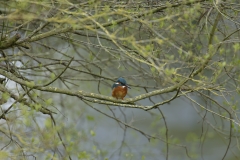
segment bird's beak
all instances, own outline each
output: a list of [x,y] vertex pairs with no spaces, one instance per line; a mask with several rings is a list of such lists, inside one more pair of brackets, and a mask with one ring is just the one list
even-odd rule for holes
[[127,85],[128,88],[131,89],[131,87]]

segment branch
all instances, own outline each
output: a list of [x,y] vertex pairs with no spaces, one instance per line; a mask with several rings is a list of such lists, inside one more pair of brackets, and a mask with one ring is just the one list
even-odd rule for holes
[[[103,27],[108,27],[114,25],[120,24],[124,22],[128,21],[132,19],[143,17],[151,14],[159,12],[168,8],[172,8],[177,7],[181,5],[189,5],[201,2],[203,2],[206,0],[198,0],[192,1],[193,0],[186,2],[180,2],[182,3],[177,2],[173,4],[168,5],[164,5],[160,7],[155,8],[151,10],[148,10],[144,12],[141,12],[132,16],[121,18],[117,20],[109,22],[102,24]],[[83,27],[81,24],[79,27],[75,27],[69,26],[64,28],[60,28],[54,29],[50,31],[34,36],[33,37],[29,39],[29,38],[18,41],[17,44],[20,44],[24,42],[32,42],[40,40],[51,36],[56,35],[63,33],[70,32],[76,30],[82,30],[86,28],[100,29],[99,28],[101,27],[94,25],[90,25],[86,27]]]
[[0,41],[0,50],[6,49],[15,45],[17,40],[21,38],[20,34],[16,33],[18,34],[16,34],[10,38],[8,38],[8,39],[4,41]]
[[[35,107],[33,104],[27,102],[25,98],[22,97],[24,96],[20,96],[20,97],[14,94],[1,84],[0,85],[0,91],[3,92],[7,92],[11,97],[12,98],[16,100],[16,102],[18,102],[22,103],[27,106],[35,110],[42,112],[44,114],[50,114],[55,112],[49,110],[49,109],[42,107],[38,109],[36,108]],[[7,110],[4,114],[9,111]],[[9,110],[11,109],[10,107]],[[2,114],[1,117],[3,116]]]
[[156,95],[171,92],[176,90],[176,88],[180,88],[182,85],[188,81],[188,78],[185,79],[179,83],[171,87],[170,87],[163,89],[150,92],[149,93],[140,95],[134,98],[130,98],[125,100],[116,100],[116,99],[112,97],[106,96],[99,94],[86,92],[81,90],[77,91],[73,91],[59,88],[55,87],[43,87],[40,85],[35,85],[34,81],[25,81],[17,77],[11,73],[5,71],[1,69],[0,70],[0,75],[2,75],[15,82],[33,89],[35,89],[48,92],[59,93],[68,95],[73,96],[82,97],[98,98],[96,99],[104,100],[117,103],[128,104],[134,104],[133,102],[150,97]]
[[157,103],[151,107],[150,107],[147,109],[145,110],[150,110],[159,106],[160,105],[162,105],[168,103],[173,100],[177,97],[180,90],[180,88],[178,88],[177,92],[171,99],[161,102]]
[[[189,80],[189,78],[186,78],[179,83],[175,84],[174,86],[159,90],[154,91],[144,94],[138,96],[134,98],[130,98],[125,100],[116,100],[116,99],[112,97],[99,94],[86,92],[81,90],[77,91],[68,90],[55,87],[49,87],[51,86],[44,87],[40,85],[35,85],[34,81],[25,81],[17,77],[11,73],[5,71],[1,69],[0,70],[0,74],[15,82],[33,89],[35,89],[48,92],[59,93],[72,96],[76,96],[82,98],[84,97],[97,98],[91,101],[96,103],[116,105],[134,108],[141,108],[145,110],[152,106],[142,106],[134,105],[133,101],[134,102],[143,99],[160,94],[166,93],[174,91],[178,88],[179,88]],[[191,74],[188,76],[190,77],[192,76],[194,69]],[[111,102],[106,102],[106,101],[110,101]],[[125,105],[128,104],[130,105]]]
[[73,60],[73,56],[62,72],[54,78],[54,79],[47,83],[41,86],[47,86],[51,84],[57,80],[57,79],[61,77],[61,76],[67,69],[70,65]]

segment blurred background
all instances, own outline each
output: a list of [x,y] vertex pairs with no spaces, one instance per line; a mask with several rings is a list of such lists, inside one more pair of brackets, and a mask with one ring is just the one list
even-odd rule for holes
[[[95,0],[89,1],[71,0],[56,1],[52,0],[38,1],[25,0],[19,1],[9,0],[0,2],[0,55],[0,74],[2,79],[0,86],[1,97],[0,130],[0,159],[43,159],[120,160],[124,159],[129,160],[210,160],[236,160],[240,159],[239,134],[240,130],[239,111],[239,66],[240,62],[239,45],[239,6],[236,0],[227,1],[207,1],[203,0],[181,1],[150,1],[146,0],[130,1],[103,1]],[[124,77],[130,87],[124,101],[119,101],[111,97],[113,84],[120,77]]]

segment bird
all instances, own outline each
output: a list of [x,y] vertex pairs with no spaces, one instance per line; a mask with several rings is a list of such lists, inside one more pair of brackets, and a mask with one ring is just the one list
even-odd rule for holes
[[112,85],[112,97],[117,98],[115,99],[120,99],[124,100],[123,99],[126,95],[129,87],[129,89],[131,89],[127,84],[126,80],[122,77],[121,77],[119,78],[118,78],[116,82]]

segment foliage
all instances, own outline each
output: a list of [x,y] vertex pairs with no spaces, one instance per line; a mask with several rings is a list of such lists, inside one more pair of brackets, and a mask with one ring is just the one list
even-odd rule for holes
[[[146,1],[142,0],[130,1],[110,1],[43,0],[39,1],[27,0],[8,0],[0,2],[0,56],[1,126],[1,148],[0,157],[7,159],[79,159],[156,159],[156,157],[165,159],[219,159],[239,159],[239,134],[240,130],[239,109],[239,69],[240,65],[239,40],[239,6],[236,0],[225,1],[218,0]],[[124,77],[132,88],[124,100],[118,100],[111,97],[111,86],[120,75]],[[211,152],[216,153],[213,158]]]

